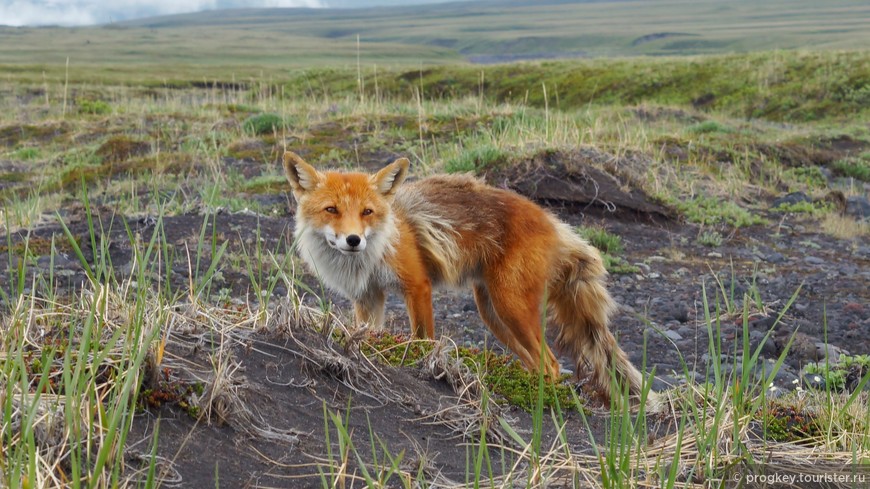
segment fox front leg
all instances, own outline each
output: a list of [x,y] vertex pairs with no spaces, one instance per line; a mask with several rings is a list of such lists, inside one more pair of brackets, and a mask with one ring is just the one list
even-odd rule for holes
[[359,300],[354,302],[354,310],[357,327],[366,324],[376,329],[380,329],[384,326],[385,310],[385,295],[384,290],[380,289],[372,288]]

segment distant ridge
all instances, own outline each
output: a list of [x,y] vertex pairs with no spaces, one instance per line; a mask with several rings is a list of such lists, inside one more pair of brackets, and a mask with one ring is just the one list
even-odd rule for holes
[[478,1],[337,9],[280,8],[212,10],[194,13],[145,18],[86,28],[34,28],[0,29],[0,60],[6,63],[55,63],[68,57],[76,62],[108,64],[179,63],[191,66],[324,66],[340,64],[415,65],[465,62],[492,63],[556,58],[695,55],[794,49],[833,50],[866,49],[870,44],[870,4],[865,0],[834,0],[826,2],[811,0],[666,0],[656,1],[618,0],[576,1],[482,0]]

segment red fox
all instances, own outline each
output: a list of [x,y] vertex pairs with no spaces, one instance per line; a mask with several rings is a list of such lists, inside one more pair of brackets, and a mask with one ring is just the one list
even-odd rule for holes
[[432,288],[438,286],[470,286],[482,320],[499,340],[514,352],[530,372],[541,370],[551,380],[559,379],[560,365],[542,337],[542,314],[545,304],[558,330],[558,346],[571,354],[578,369],[585,360],[592,366],[597,384],[610,396],[612,368],[621,386],[635,396],[640,393],[642,377],[617,344],[607,325],[616,305],[604,286],[606,272],[599,252],[548,211],[512,191],[491,187],[468,175],[433,176],[403,185],[409,169],[409,160],[402,157],[372,175],[363,173],[320,172],[289,150],[284,155],[284,168],[297,203],[295,233],[299,254],[325,284],[353,301],[356,321],[379,327],[384,323],[385,291],[395,290],[403,294],[414,337],[434,339]]

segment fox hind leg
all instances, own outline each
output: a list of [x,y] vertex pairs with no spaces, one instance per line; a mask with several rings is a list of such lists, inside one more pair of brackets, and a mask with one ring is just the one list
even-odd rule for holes
[[492,303],[492,300],[486,287],[482,285],[475,285],[473,289],[474,298],[481,318],[488,328],[499,341],[517,355],[525,365],[532,364],[534,361],[527,350],[504,324],[499,317]]
[[[542,332],[541,300],[544,294],[544,285],[531,284],[521,293],[517,293],[509,287],[488,287],[492,309],[496,314],[503,327],[502,331],[511,337],[506,343],[521,359],[528,370],[535,372],[540,370],[542,366],[545,375],[552,380],[559,379],[560,369],[558,362],[547,344]],[[520,351],[512,345],[518,345],[523,349]],[[544,356],[542,365],[541,360],[542,351]],[[524,349],[525,355],[521,354]]]

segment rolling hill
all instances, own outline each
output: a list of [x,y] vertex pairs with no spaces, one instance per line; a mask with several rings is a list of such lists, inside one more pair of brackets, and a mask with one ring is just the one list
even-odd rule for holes
[[413,66],[452,63],[486,63],[555,58],[694,55],[781,49],[848,50],[870,46],[870,4],[860,0],[838,0],[822,3],[805,0],[772,0],[760,3],[749,0],[590,1],[586,2],[503,0],[353,9],[262,9],[218,10],[136,20],[93,27],[0,28],[0,69],[9,78],[21,71],[63,73],[68,58],[72,76],[82,73],[115,78],[117,70],[133,76],[148,65],[147,76],[158,81],[170,72],[196,78],[261,76],[264,70],[322,66]]

